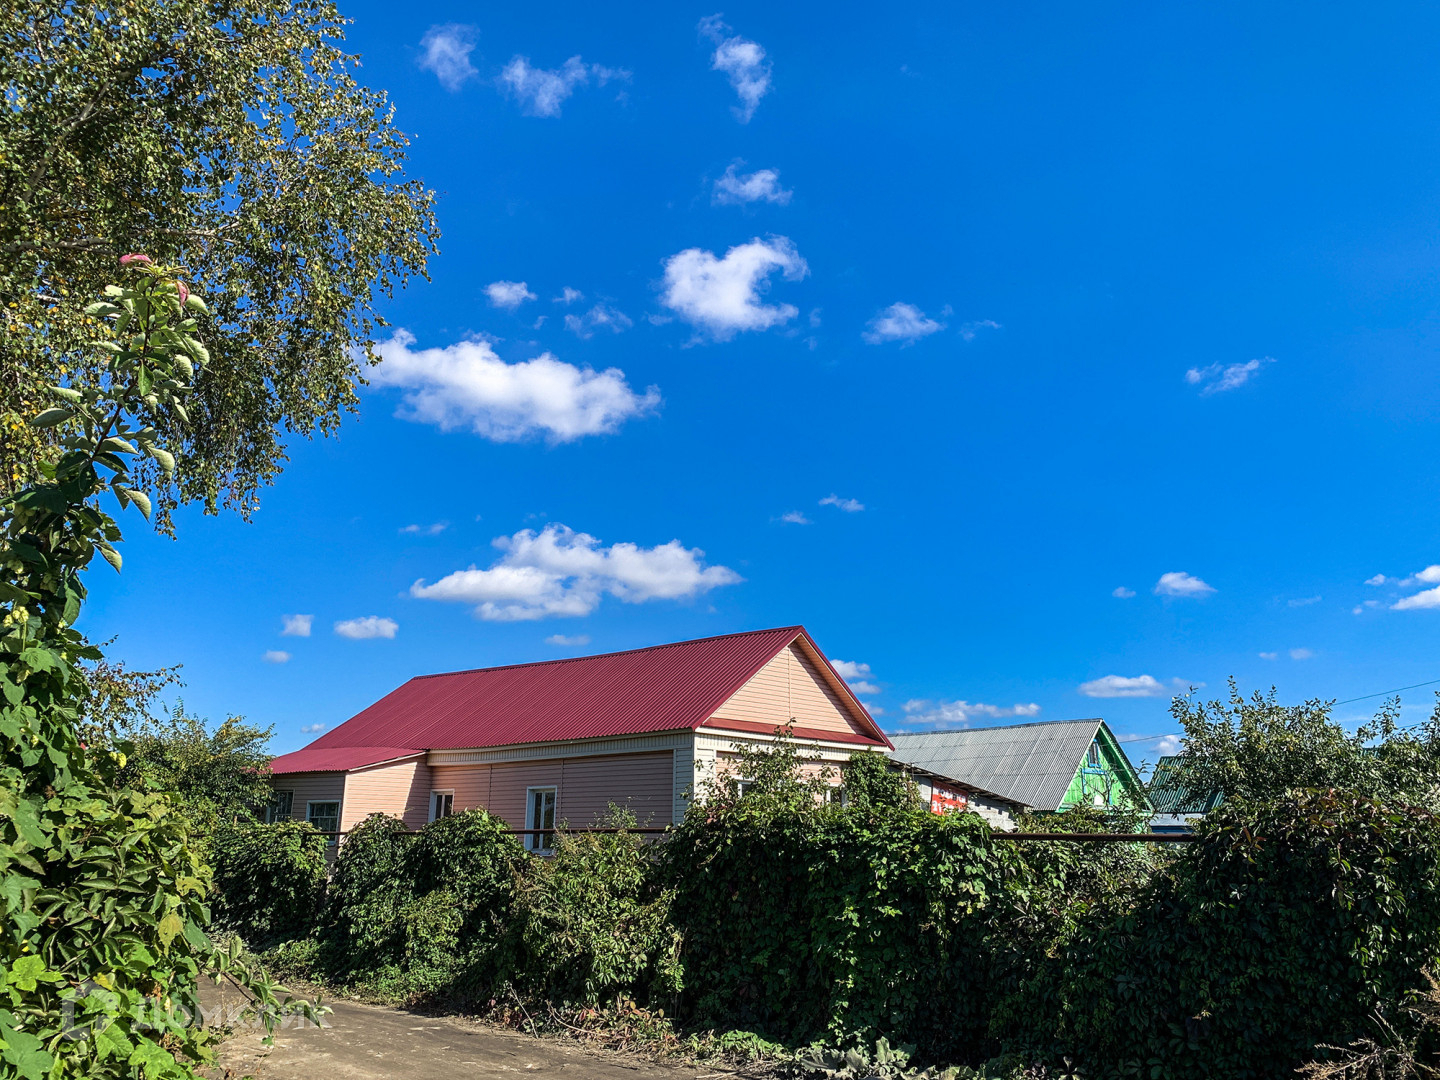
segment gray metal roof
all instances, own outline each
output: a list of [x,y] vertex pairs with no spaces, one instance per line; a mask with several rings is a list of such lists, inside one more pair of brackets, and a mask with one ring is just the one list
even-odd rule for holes
[[995,727],[918,733],[893,733],[889,736],[895,748],[891,756],[896,760],[989,791],[1041,811],[1058,810],[1087,750],[1104,721],[1096,718]]

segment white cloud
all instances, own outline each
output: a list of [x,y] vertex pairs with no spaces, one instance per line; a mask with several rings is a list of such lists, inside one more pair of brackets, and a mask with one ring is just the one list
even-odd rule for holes
[[1269,356],[1244,362],[1225,365],[1213,364],[1203,368],[1192,368],[1187,370],[1185,378],[1189,384],[1200,387],[1200,394],[1207,395],[1232,390],[1243,386],[1256,375],[1264,364],[1273,363],[1274,359]]
[[422,54],[418,61],[420,68],[434,72],[443,87],[452,92],[458,91],[465,82],[479,74],[470,61],[470,53],[474,50],[477,34],[474,27],[457,24],[432,26],[421,40]]
[[863,511],[865,507],[863,503],[853,498],[842,498],[833,493],[819,500],[819,506],[833,506],[847,513],[854,513]]
[[566,328],[584,340],[592,337],[597,329],[605,329],[618,334],[633,327],[633,321],[622,312],[601,303],[593,306],[582,316],[568,314],[563,318]]
[[505,554],[488,568],[456,571],[430,585],[417,580],[409,592],[417,598],[474,604],[477,617],[492,621],[517,621],[589,615],[606,593],[628,603],[691,597],[744,580],[726,566],[704,566],[702,549],[684,547],[678,539],[648,549],[629,542],[602,547],[598,538],[552,523],[538,533],[528,529],[492,542]]
[[1156,595],[1183,597],[1199,597],[1215,592],[1214,588],[1199,578],[1184,572],[1168,572],[1162,574],[1153,590]]
[[781,515],[779,520],[784,523],[802,525],[808,525],[813,523],[802,511],[789,511]]
[[966,726],[976,717],[993,719],[1016,718],[1032,718],[1041,712],[1040,706],[1034,703],[999,706],[981,703],[970,703],[965,701],[937,702],[921,699],[913,699],[903,704],[907,725],[938,728]]
[[445,520],[428,525],[410,524],[400,528],[399,532],[403,534],[433,536],[443,533],[448,527],[449,523]]
[[1400,599],[1391,605],[1392,610],[1415,610],[1440,608],[1440,585]]
[[310,614],[288,614],[282,616],[282,625],[281,636],[310,637],[314,616]]
[[722,259],[700,248],[685,249],[665,261],[663,304],[689,322],[709,332],[717,340],[727,340],[738,331],[763,330],[788,321],[799,313],[791,304],[767,305],[760,303],[761,294],[768,290],[770,274],[779,269],[786,280],[799,281],[808,274],[808,266],[788,237],[774,237],[769,240],[756,239],[729,249]]
[[1417,583],[1440,584],[1440,565],[1431,565],[1399,583],[1403,586],[1409,586]]
[[1318,595],[1312,597],[1298,598],[1287,600],[1287,606],[1293,608],[1308,606],[1322,601],[1322,596]]
[[1168,696],[1168,691],[1162,683],[1148,674],[1131,677],[1109,675],[1083,683],[1078,687],[1080,694],[1094,698],[1144,698]]
[[873,681],[873,673],[869,664],[835,659],[830,663],[857,695],[873,695],[881,692],[881,688]]
[[499,78],[500,86],[517,99],[523,112],[531,116],[558,117],[561,113],[561,107],[578,86],[587,85],[593,77],[601,87],[611,81],[629,81],[632,73],[623,69],[613,69],[597,64],[585,64],[579,56],[570,57],[559,69],[550,70],[534,67],[527,57],[517,55],[503,69]]
[[536,295],[528,290],[526,282],[500,280],[491,283],[484,288],[493,306],[508,310],[514,310],[524,302],[536,299]]
[[966,323],[961,326],[958,332],[959,336],[966,342],[973,341],[981,330],[1000,330],[1003,326],[994,320],[985,319]]
[[863,339],[870,344],[880,344],[898,341],[907,346],[924,337],[944,329],[944,324],[926,316],[924,312],[912,304],[897,302],[879,312],[868,324],[869,329],[862,334]]
[[1288,651],[1291,658],[1298,661],[1310,659],[1315,655],[1313,651],[1307,648],[1294,648]]
[[316,722],[309,725],[302,726],[300,730],[303,733],[312,734],[321,732],[327,728],[325,724]]
[[754,202],[763,202],[785,205],[790,202],[793,192],[780,186],[779,171],[774,169],[760,169],[744,175],[738,173],[739,162],[728,166],[723,175],[713,182],[712,202],[719,205],[742,205]]
[[1352,608],[1352,614],[1358,615],[1363,614],[1364,608],[1358,605]]
[[274,664],[283,664],[288,662],[291,658],[291,653],[281,650],[266,650],[261,658],[266,662]]
[[1261,652],[1257,655],[1264,660],[1274,660],[1278,658],[1278,653],[1274,652]]
[[1112,591],[1111,595],[1116,598],[1125,599],[1133,598],[1137,592],[1122,585],[1117,587]]
[[380,639],[394,639],[398,630],[398,624],[388,617],[367,616],[334,622],[334,632],[339,636],[353,640]]
[[565,286],[562,291],[561,295],[552,299],[552,302],[559,303],[567,305],[584,299],[584,293],[579,290],[569,286]]
[[1372,586],[1380,586],[1386,584],[1390,579],[1383,574],[1377,574],[1366,580],[1364,584]]
[[698,28],[701,34],[717,44],[712,59],[712,69],[725,73],[742,104],[731,109],[740,123],[749,123],[760,101],[770,88],[772,67],[762,46],[751,40],[732,34],[730,27],[717,14],[701,19]]
[[592,639],[586,634],[571,635],[555,634],[545,638],[545,643],[559,647],[578,647],[588,645]]
[[1167,735],[1158,740],[1155,746],[1155,750],[1158,756],[1165,756],[1177,754],[1181,747],[1181,737],[1177,735]]
[[509,364],[501,360],[487,341],[467,341],[440,348],[413,350],[414,336],[399,329],[391,339],[376,346],[383,361],[369,373],[372,385],[404,389],[403,408],[396,413],[404,419],[435,425],[446,431],[464,428],[497,442],[511,442],[542,434],[555,443],[616,431],[625,421],[654,412],[661,400],[658,388],[650,386],[642,396],[631,390],[621,370],[612,367],[601,372],[564,363],[547,352],[529,361]]

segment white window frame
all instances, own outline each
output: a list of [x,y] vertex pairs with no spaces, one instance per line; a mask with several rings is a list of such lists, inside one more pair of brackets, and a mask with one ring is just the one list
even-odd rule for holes
[[[443,817],[454,815],[453,803],[454,789],[433,789],[431,793],[429,816],[428,821],[433,822]],[[450,798],[450,809],[448,814],[437,813],[439,803],[441,798],[446,796]]]
[[[551,819],[549,828],[553,829],[558,821],[558,785],[535,785],[526,788],[525,830],[546,828],[545,822],[535,822],[535,797],[537,793],[548,792],[551,797]],[[534,853],[543,855],[552,853],[553,848],[541,846],[542,834],[526,832],[524,839],[526,849]]]
[[[275,823],[280,821],[291,820],[293,816],[293,790],[273,790],[271,800],[266,806],[264,812],[264,819],[266,823]],[[278,813],[278,805],[282,795],[285,799],[285,810],[283,814]]]
[[[328,832],[338,832],[340,827],[342,805],[340,799],[320,799],[318,800],[308,800],[306,804],[306,821],[312,825],[318,828],[314,820],[313,807],[319,805],[331,805],[335,806],[334,822],[335,826],[333,830],[322,830]],[[335,845],[338,841],[338,836],[326,836],[327,845]]]

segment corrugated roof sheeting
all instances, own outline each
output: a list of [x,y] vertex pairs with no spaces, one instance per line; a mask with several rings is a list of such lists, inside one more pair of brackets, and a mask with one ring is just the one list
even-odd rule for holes
[[1091,742],[1095,739],[1102,721],[1096,718],[998,727],[919,733],[890,734],[894,747],[893,758],[983,789],[1041,810],[1057,811]]
[[[477,748],[695,729],[773,657],[799,637],[818,658],[825,659],[801,627],[793,626],[669,644],[618,653],[416,677],[297,753],[319,755],[310,760],[325,761],[321,751],[332,750],[339,760],[356,748],[391,747],[397,742],[429,749]],[[853,706],[880,743],[885,739],[858,701]]]
[[348,747],[316,749],[312,746],[277,757],[271,760],[271,771],[277,775],[312,772],[341,772],[389,761],[415,756],[425,751],[415,748],[382,746],[370,747]]

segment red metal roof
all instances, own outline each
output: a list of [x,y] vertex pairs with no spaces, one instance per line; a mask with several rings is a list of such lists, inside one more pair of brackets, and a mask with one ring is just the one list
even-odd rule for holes
[[[872,733],[877,746],[890,744],[802,627],[794,626],[668,644],[618,653],[416,677],[302,750],[274,759],[275,771],[342,771],[416,751],[396,750],[396,744],[430,750],[476,748],[696,729],[773,657],[800,637],[837,683],[861,725]],[[358,760],[385,750],[387,757]]]

